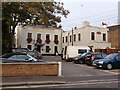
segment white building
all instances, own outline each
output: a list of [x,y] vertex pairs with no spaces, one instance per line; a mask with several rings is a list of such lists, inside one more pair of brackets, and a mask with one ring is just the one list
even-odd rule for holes
[[[61,46],[62,48],[61,44],[62,45],[61,41],[62,29],[58,28],[43,28],[43,26],[37,25],[35,26],[31,25],[27,25],[29,26],[21,27],[23,26],[18,26],[17,42],[17,47],[28,48],[32,50],[34,50],[36,47],[38,51],[42,54],[55,54],[56,52],[61,53]],[[38,42],[37,44],[37,40],[39,38]],[[55,42],[56,40],[56,44]]]
[[89,25],[89,22],[85,21],[84,23],[83,21],[83,27],[79,28],[76,28],[76,26],[73,30],[64,32],[62,35],[62,48],[65,48],[65,46],[73,46],[71,45],[76,46],[89,46],[93,48],[93,52],[95,48],[96,49],[104,49],[108,47],[111,47],[111,45],[112,44],[108,43],[108,29],[103,27],[97,27]]
[[[108,43],[108,29],[106,28],[101,27],[97,27],[89,25],[89,22],[85,21],[84,23],[83,21],[83,27],[79,28],[74,28],[73,30],[69,31],[63,31],[62,29],[58,28],[44,28],[38,25],[37,26],[33,26],[29,25],[24,27],[20,26],[18,26],[17,43],[17,47],[28,48],[32,50],[34,50],[36,48],[42,54],[55,54],[57,51],[60,55],[63,48],[64,50],[65,46],[89,46],[93,47],[93,52],[95,48],[96,49],[103,49],[109,47],[111,47],[111,45],[112,44]],[[39,38],[38,43],[37,42],[38,37]],[[47,38],[48,42],[45,42]],[[42,39],[42,43],[41,41]],[[49,41],[50,39],[50,43]],[[55,42],[56,40],[56,44]]]

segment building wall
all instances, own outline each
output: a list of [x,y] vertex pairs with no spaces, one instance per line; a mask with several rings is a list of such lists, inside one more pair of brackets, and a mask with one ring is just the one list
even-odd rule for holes
[[[73,47],[74,46],[93,46],[93,49],[102,49],[107,47],[111,47],[110,43],[108,43],[108,30],[109,29],[105,28],[100,27],[102,28],[96,27],[95,27],[88,25],[84,25],[84,23],[82,28],[74,29],[73,32],[73,38],[74,40],[74,34],[76,34],[76,41],[73,40]],[[62,48],[64,48],[64,47],[69,45],[70,47],[72,44],[72,42],[70,42],[70,35],[72,35],[72,31],[66,31],[68,32],[64,32],[62,36],[64,37],[64,43],[62,44]],[[94,32],[95,34],[95,40],[91,40],[91,32]],[[103,41],[103,33],[107,34],[106,35],[106,41]],[[81,38],[79,42],[78,37],[79,32],[81,34]],[[68,36],[68,42],[65,42],[65,37]],[[97,34],[97,32],[101,32],[101,34]]]
[[109,43],[111,43],[111,47],[113,48],[120,49],[120,25],[117,25],[108,27],[109,29]]
[[[46,44],[45,45],[41,47],[41,54],[54,54],[54,47],[57,46],[58,48],[58,52],[60,55],[61,51],[61,36],[62,30],[60,29],[50,29],[37,27],[31,26],[21,27],[20,25],[18,28],[18,43],[17,47],[22,47],[27,48],[27,45],[32,45],[32,51],[35,47],[35,45],[34,45],[37,39],[37,34],[41,34],[41,38],[43,45],[44,43]],[[33,39],[31,43],[28,43],[27,41],[27,37],[28,33],[32,33],[32,39]],[[50,36],[50,43],[48,44],[46,43],[45,42],[46,38],[46,34],[49,34]],[[54,35],[58,35],[58,39],[59,43],[57,44],[54,43]],[[50,49],[49,53],[46,53],[46,46],[49,46],[51,50]]]
[[[96,49],[104,49],[108,47],[111,47],[111,45],[112,44],[108,43],[108,33],[109,29],[101,27],[97,27],[91,26],[90,27],[89,22],[83,22],[83,27],[81,28],[77,28],[73,30],[73,33],[71,29],[71,31],[63,31],[62,29],[48,28],[42,28],[38,26],[29,26],[23,27],[19,26],[18,28],[17,43],[17,47],[27,48],[27,45],[32,45],[32,51],[35,47],[35,44],[34,46],[36,39],[37,41],[37,34],[40,33],[41,35],[42,43],[45,43],[45,44],[45,45],[41,47],[41,54],[54,54],[54,47],[57,46],[58,48],[58,53],[61,54],[62,49],[66,47],[64,46],[72,46],[72,38],[71,39],[71,43],[70,40],[70,34],[71,36],[72,37],[72,32],[73,34],[73,46],[93,46],[93,50]],[[32,37],[33,41],[30,43],[28,43],[26,39],[27,39],[27,37],[28,33],[32,33]],[[46,34],[49,34],[50,36],[50,41],[52,41],[48,44],[47,45],[45,42],[46,38]],[[54,35],[58,35],[58,39],[59,41],[58,45],[54,43]],[[91,32],[94,32],[95,34],[95,40],[91,40]],[[49,46],[51,49],[49,53],[46,52],[46,46]],[[106,35],[106,41],[103,41],[103,36],[104,32]],[[79,42],[78,38],[78,34],[80,34],[81,35],[80,40]],[[76,41],[74,41],[74,35],[76,35]],[[67,37],[67,43],[66,40],[66,35]],[[64,44],[63,41],[63,36],[64,38]],[[100,34],[97,33],[100,32]]]

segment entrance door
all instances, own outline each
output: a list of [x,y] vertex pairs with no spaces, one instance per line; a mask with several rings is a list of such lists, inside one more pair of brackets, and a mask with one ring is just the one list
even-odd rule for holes
[[56,45],[54,48],[54,52],[55,56],[57,51],[58,54],[58,47]]
[[41,53],[41,47],[39,46],[37,46],[37,51]]

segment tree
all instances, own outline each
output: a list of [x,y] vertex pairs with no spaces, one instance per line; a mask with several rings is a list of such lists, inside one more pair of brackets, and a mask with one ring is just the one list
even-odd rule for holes
[[9,29],[9,31],[13,34],[11,35],[15,35],[15,29],[18,24],[19,23],[20,23],[24,26],[25,25],[33,23],[31,24],[36,25],[43,25],[44,27],[53,26],[57,26],[57,23],[61,22],[61,16],[67,17],[67,16],[69,13],[69,11],[64,9],[63,7],[63,3],[57,2],[3,2],[2,4],[3,8],[2,6],[2,13],[3,11],[2,15],[3,21],[5,18],[7,25],[8,23]]
[[8,24],[7,26],[6,21],[7,20],[2,20],[2,31],[3,29],[2,34],[2,54],[4,54],[10,51],[11,47],[11,40],[12,42],[11,36],[11,32],[10,34],[8,30],[9,30]]

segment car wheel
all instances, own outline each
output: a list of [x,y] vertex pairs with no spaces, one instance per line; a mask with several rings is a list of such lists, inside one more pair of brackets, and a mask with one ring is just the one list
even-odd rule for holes
[[82,60],[78,61],[81,63],[79,64],[83,64],[83,61]]
[[74,63],[77,64],[78,64],[78,61],[75,60]]
[[112,69],[112,64],[110,63],[108,63],[106,67],[109,71],[110,70]]

